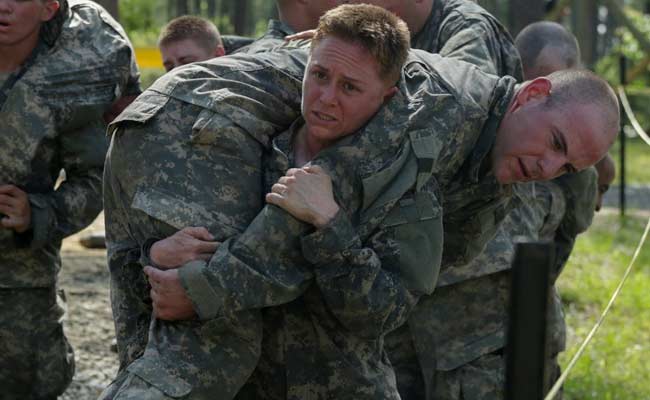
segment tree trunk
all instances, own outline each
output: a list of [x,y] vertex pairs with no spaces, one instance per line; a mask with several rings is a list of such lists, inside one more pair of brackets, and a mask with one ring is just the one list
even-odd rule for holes
[[216,17],[217,13],[217,0],[207,0],[207,15],[211,18],[212,18]]
[[195,15],[201,15],[202,13],[202,9],[201,11],[202,5],[202,0],[194,0],[193,3],[193,8],[192,13]]
[[510,0],[508,13],[509,17],[509,30],[512,36],[514,37],[525,27],[531,23],[544,19],[545,15],[545,5],[543,0]]
[[250,30],[248,24],[248,20],[249,0],[236,0],[233,12],[233,17],[232,19],[234,27],[235,34],[247,36],[246,35],[250,34]]
[[118,0],[95,0],[98,4],[102,5],[116,20],[120,20],[119,19]]
[[186,15],[189,13],[188,0],[176,0],[176,6],[177,4],[176,13],[176,17],[184,15]]
[[592,67],[597,59],[597,36],[598,14],[598,6],[596,0],[573,0],[572,11],[572,17],[573,31],[579,43],[581,52],[581,58],[584,65],[588,67]]

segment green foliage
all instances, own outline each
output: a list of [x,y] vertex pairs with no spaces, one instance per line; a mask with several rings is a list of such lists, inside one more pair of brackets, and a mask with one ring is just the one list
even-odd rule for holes
[[[626,141],[626,184],[643,184],[650,185],[650,147],[639,138],[628,138]],[[610,155],[614,158],[617,168],[617,175],[615,179],[614,184],[620,183],[620,175],[618,169],[620,162],[620,142],[618,139],[609,151]]]
[[[650,310],[647,292],[650,285],[650,244],[647,243],[636,263],[634,269],[609,315],[570,375],[565,386],[565,400],[590,399],[650,399],[647,387],[650,376],[650,364],[646,361],[650,350]],[[593,326],[604,309],[629,263],[647,221],[648,215],[631,216],[621,221],[619,217],[610,213],[609,215],[598,215],[588,232],[580,236],[572,256],[558,284],[564,301],[568,328],[568,348],[561,358],[562,366],[566,365]]]

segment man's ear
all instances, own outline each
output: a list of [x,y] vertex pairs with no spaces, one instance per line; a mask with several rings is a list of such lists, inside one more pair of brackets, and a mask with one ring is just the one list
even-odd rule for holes
[[222,45],[218,45],[215,49],[214,52],[213,57],[220,57],[226,55],[226,53],[224,48]]
[[393,87],[388,88],[384,94],[383,103],[386,103],[397,93],[398,89],[396,86],[391,86]]
[[511,105],[511,111],[513,111],[532,100],[541,100],[550,95],[552,87],[551,81],[545,77],[539,77],[529,81],[525,82],[519,89],[515,96],[515,98]]
[[50,21],[56,14],[60,7],[60,5],[59,1],[53,0],[46,0],[44,4],[44,6],[43,10],[41,14],[41,21],[44,22]]

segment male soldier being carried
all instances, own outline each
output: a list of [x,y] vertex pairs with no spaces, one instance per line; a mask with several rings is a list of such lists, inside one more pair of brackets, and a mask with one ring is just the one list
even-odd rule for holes
[[[62,239],[88,225],[101,210],[101,176],[106,148],[104,114],[118,98],[139,93],[138,75],[131,47],[122,29],[101,7],[90,1],[29,0],[25,1],[0,1],[0,141],[0,383],[2,399],[53,399],[64,391],[74,373],[74,356],[62,330],[64,296],[57,286],[57,277],[61,264],[59,253]],[[67,178],[55,189],[55,183],[62,168]]]

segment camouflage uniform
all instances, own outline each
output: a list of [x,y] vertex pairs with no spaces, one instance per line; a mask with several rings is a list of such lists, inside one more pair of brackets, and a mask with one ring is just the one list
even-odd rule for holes
[[[474,196],[457,195],[457,215],[468,209],[505,214],[507,189],[478,169],[490,149],[498,124],[514,92],[514,81],[484,76],[475,69],[423,53],[412,57],[401,85],[402,93],[391,100],[360,134],[350,136],[315,159],[333,176],[338,203],[346,206],[330,227],[306,236],[308,227],[275,207],[266,207],[242,234],[223,243],[208,266],[199,261],[178,269],[183,283],[201,320],[181,323],[153,323],[144,357],[134,362],[105,395],[120,398],[143,396],[138,387],[144,387],[148,396],[209,396],[210,384],[218,384],[225,398],[245,374],[245,361],[251,361],[255,348],[251,344],[247,359],[197,357],[195,351],[222,351],[234,358],[245,347],[229,348],[210,339],[209,330],[239,338],[238,326],[252,337],[259,334],[256,309],[290,302],[303,293],[310,283],[317,285],[322,297],[316,295],[312,306],[323,309],[325,300],[333,317],[317,324],[311,332],[329,340],[323,349],[299,333],[289,342],[294,349],[313,348],[322,356],[292,364],[285,372],[295,378],[287,392],[299,398],[307,392],[322,397],[332,390],[347,390],[355,396],[396,397],[395,384],[381,348],[382,332],[403,322],[413,301],[411,293],[431,292],[437,275],[430,260],[423,269],[418,255],[440,255],[440,213],[434,204],[441,187],[449,195],[461,191]],[[245,102],[249,94],[256,99],[239,107],[265,104],[273,113],[261,112],[263,120],[284,116],[282,104],[258,96],[283,89],[282,101],[289,102],[288,85],[300,90],[285,77],[295,67],[281,54],[216,59],[184,69],[161,81],[121,116],[111,150],[106,172],[106,220],[124,224],[109,241],[111,268],[122,269],[112,279],[113,285],[124,285],[118,275],[139,275],[138,251],[146,237],[165,236],[182,226],[207,224],[219,241],[229,234],[217,226],[232,219],[209,207],[221,196],[232,202],[239,190],[223,191],[223,184],[201,184],[201,192],[189,183],[190,201],[174,201],[173,181],[183,181],[199,168],[186,166],[186,159],[199,163],[206,155],[196,156],[187,139],[179,140],[178,128],[159,126],[171,139],[162,139],[157,130],[158,119],[165,120],[163,109],[184,93],[182,102],[205,102],[205,107],[225,107],[222,101]],[[260,123],[239,119],[221,133],[208,126],[204,135],[216,144],[245,127],[249,144],[236,143],[240,152],[273,132]],[[166,223],[148,221],[149,225],[166,226],[155,233],[142,226],[128,227],[135,216],[133,208]],[[243,114],[226,106],[227,118],[211,108],[201,123],[193,122],[196,129],[210,121],[222,123]],[[208,71],[226,74],[223,82],[243,91],[253,77],[258,90],[240,95],[215,88],[219,76]],[[395,262],[395,249],[399,248],[399,273],[366,245],[385,240],[386,260]],[[179,331],[188,328],[196,326],[192,341],[208,340],[210,345],[187,350]],[[111,162],[123,148],[144,148],[142,141],[160,142],[127,156],[134,161]],[[198,67],[206,79],[188,81],[174,78],[185,73],[196,77]],[[334,321],[360,330],[344,334],[335,330]],[[337,371],[351,359],[362,369],[349,366],[350,373]],[[181,161],[151,162],[169,156],[170,150]],[[137,178],[147,168],[153,169],[150,179]],[[191,93],[216,93],[203,101]],[[416,184],[417,191],[402,199],[402,195]],[[215,188],[213,193],[205,197],[205,186]],[[306,61],[306,51],[292,53]],[[225,149],[229,158],[238,153],[231,148]],[[483,230],[471,232],[483,241]],[[430,62],[443,77],[430,72]],[[206,361],[209,368],[191,367]],[[141,186],[156,195],[141,194]],[[199,209],[182,205],[195,203],[202,205]],[[122,383],[134,391],[119,391]],[[275,59],[276,70],[265,63]],[[291,106],[298,110],[299,95]],[[414,224],[419,230],[400,229]],[[307,326],[316,321],[306,315]],[[407,240],[403,235],[418,232]],[[138,337],[136,328],[129,333]],[[213,162],[213,168],[224,169]],[[119,303],[113,303],[120,314]]]
[[[383,334],[404,322],[412,303],[395,279],[388,279],[396,270],[390,263],[397,253],[402,284],[413,293],[430,293],[437,274],[431,263],[419,257],[425,254],[440,254],[441,236],[438,213],[434,219],[426,199],[437,199],[442,194],[450,215],[465,223],[474,210],[487,215],[505,215],[508,205],[509,187],[500,186],[493,177],[478,170],[491,148],[498,124],[514,93],[514,81],[485,76],[470,66],[424,53],[414,53],[405,69],[405,76],[400,85],[401,94],[391,100],[361,133],[348,137],[316,158],[332,176],[339,205],[343,205],[356,227],[347,224],[306,235],[292,218],[273,207],[267,207],[240,237],[222,244],[209,264],[195,263],[179,269],[186,290],[202,318],[214,317],[232,310],[258,309],[291,301],[304,291],[313,270],[314,281],[303,297],[284,307],[265,310],[264,356],[253,380],[241,397],[297,398],[312,397],[372,398],[395,397],[391,372],[386,368],[382,342]],[[466,223],[475,243],[490,236],[489,227]],[[378,153],[376,142],[386,140],[387,134],[391,140],[407,140],[398,154],[393,154],[397,145],[383,145]],[[410,234],[409,240],[394,240],[400,251],[380,243],[386,237]],[[405,166],[401,160],[408,155],[405,145],[419,161]],[[402,198],[402,192],[416,183],[416,192]],[[337,154],[334,164],[326,164],[328,154]],[[301,252],[308,262],[299,263]],[[351,150],[344,145],[358,143]],[[361,268],[355,265],[366,262],[368,266]],[[286,245],[296,241],[293,249]]]
[[[422,305],[428,309],[427,318],[416,325],[420,332],[431,336],[417,335],[415,345],[420,353],[428,353],[435,362],[435,372],[427,377],[411,373],[401,377],[405,384],[399,384],[403,399],[425,398],[425,393],[433,399],[503,399],[505,365],[503,355],[509,303],[510,283],[509,271],[517,240],[533,241],[549,238],[548,233],[552,234],[564,214],[565,206],[563,194],[558,186],[550,182],[515,185],[519,204],[506,218],[495,236],[487,245],[483,253],[468,264],[444,268],[434,294],[426,299]],[[397,371],[413,369],[411,358],[390,359],[395,363]],[[398,350],[407,346],[394,340],[401,335],[392,336],[389,346]],[[408,354],[408,351],[394,351],[399,355]],[[408,331],[409,326],[401,329]]]
[[[505,28],[490,14],[474,2],[467,0],[435,0],[430,15],[423,28],[413,36],[411,43],[412,47],[473,64],[485,72],[496,75],[509,75],[519,80],[524,77],[519,56],[511,37]],[[434,312],[431,296],[424,296],[415,310],[415,315],[408,321],[411,328],[404,327],[391,334],[387,340],[389,354],[394,363],[400,389],[403,396],[411,392],[412,382],[422,382],[422,375],[433,377],[436,363],[435,353],[424,344],[416,345],[412,340],[426,342],[431,334],[425,330],[433,318]],[[451,204],[453,208],[445,207],[445,238],[441,279],[444,279],[445,268],[450,265],[464,265],[482,251],[482,247],[494,232],[493,228],[505,215],[505,208],[496,211],[484,210],[463,228],[460,224],[470,215],[456,205],[462,205],[464,196],[472,196],[478,193],[474,187],[474,192],[459,191],[452,197],[445,196],[445,205]],[[480,231],[485,229],[481,240],[471,240],[472,231]],[[423,395],[424,386],[418,386],[418,395]],[[458,209],[459,217],[449,213]],[[432,393],[432,388],[428,387],[429,397]],[[427,378],[427,385],[431,385],[431,380]],[[481,224],[486,224],[485,228],[481,228]]]
[[[64,1],[58,15],[44,26],[36,49],[25,65],[8,77],[0,92],[0,120],[3,124],[0,139],[0,184],[14,184],[28,193],[31,208],[32,228],[22,235],[0,227],[0,333],[0,382],[4,397],[25,399],[54,397],[64,391],[74,373],[74,359],[72,350],[63,334],[64,296],[56,289],[57,277],[61,264],[59,253],[62,239],[89,224],[101,210],[101,174],[106,147],[102,115],[119,95],[139,92],[138,76],[131,47],[122,29],[102,8],[89,1]],[[67,177],[56,190],[54,185],[61,169],[65,170]]]
[[239,49],[234,53],[240,53],[253,54],[267,52],[278,46],[283,45],[285,36],[295,33],[291,27],[282,21],[272,19],[269,21],[267,30],[264,35],[254,41],[250,44]]
[[298,56],[271,56],[264,62],[245,55],[220,58],[174,70],[157,81],[114,121],[109,131],[114,132],[106,164],[104,190],[109,267],[111,276],[111,298],[117,337],[121,371],[116,382],[104,392],[102,398],[159,398],[189,396],[194,399],[209,398],[217,393],[223,398],[232,397],[254,369],[258,359],[261,328],[259,313],[255,311],[230,314],[219,318],[178,322],[152,321],[148,285],[142,272],[141,249],[150,238],[164,238],[187,226],[204,226],[220,241],[242,232],[264,205],[262,158],[271,148],[271,137],[286,128],[299,115],[301,82],[306,53]]
[[232,35],[221,35],[222,42],[225,50],[226,54],[231,54],[243,47],[251,44],[255,39],[247,37]]
[[474,64],[484,72],[499,76],[508,75],[512,76],[519,80],[523,79],[523,72],[519,55],[510,35],[497,19],[481,7],[471,0],[434,0],[431,14],[422,29],[411,40],[412,47]]

